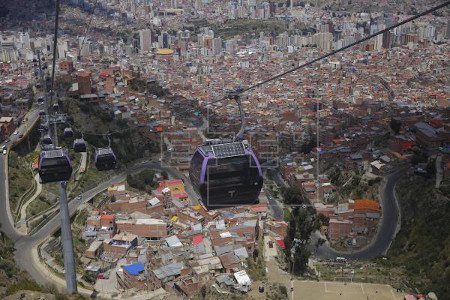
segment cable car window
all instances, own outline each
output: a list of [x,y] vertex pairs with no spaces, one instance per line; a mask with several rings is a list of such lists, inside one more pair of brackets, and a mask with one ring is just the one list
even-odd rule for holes
[[214,181],[226,183],[237,183],[245,181],[248,181],[249,173],[249,158],[245,156],[239,157],[231,158],[221,159],[217,161],[213,159],[208,162],[207,174],[207,178],[210,182],[210,185]]
[[190,181],[196,182],[200,180],[199,179],[203,162],[204,158],[199,152],[196,152],[193,157],[191,162],[190,175],[191,176],[193,180]]
[[69,165],[68,161],[64,158],[60,158],[56,159],[55,158],[51,159],[45,159],[42,163],[41,165],[46,167],[59,166],[65,166]]

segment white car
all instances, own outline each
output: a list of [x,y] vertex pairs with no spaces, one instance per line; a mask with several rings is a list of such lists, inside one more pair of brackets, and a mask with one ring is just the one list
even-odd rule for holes
[[14,133],[14,135],[17,135],[18,134],[18,130],[17,129]]
[[7,154],[7,150],[5,150],[7,149],[3,150],[2,154],[3,152],[3,155],[5,155]]

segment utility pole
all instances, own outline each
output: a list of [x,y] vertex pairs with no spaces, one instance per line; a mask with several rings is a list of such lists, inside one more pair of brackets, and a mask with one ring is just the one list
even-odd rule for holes
[[320,173],[320,165],[319,161],[320,157],[320,152],[319,154],[320,148],[319,129],[320,123],[319,119],[320,115],[319,110],[319,96],[318,98],[316,94],[316,145],[316,174],[317,178],[316,191],[316,200],[318,204],[320,201],[320,177],[319,179]]

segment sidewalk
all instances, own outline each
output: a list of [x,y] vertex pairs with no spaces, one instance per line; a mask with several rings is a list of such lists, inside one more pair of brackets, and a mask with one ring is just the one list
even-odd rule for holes
[[[40,194],[42,190],[42,185],[39,180],[39,174],[36,174],[34,178],[34,179],[36,183],[36,190],[32,197],[22,206],[20,213],[20,219],[19,223],[27,223],[26,222],[27,219],[26,216],[26,210],[30,203],[36,199]],[[26,224],[25,224],[25,228],[26,226]]]

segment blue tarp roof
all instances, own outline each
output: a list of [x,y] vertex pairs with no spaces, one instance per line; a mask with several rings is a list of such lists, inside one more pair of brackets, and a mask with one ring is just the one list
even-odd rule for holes
[[138,276],[139,274],[139,273],[143,272],[145,268],[144,269],[144,264],[140,262],[125,266],[122,268],[128,272],[126,273],[128,273],[133,276]]

